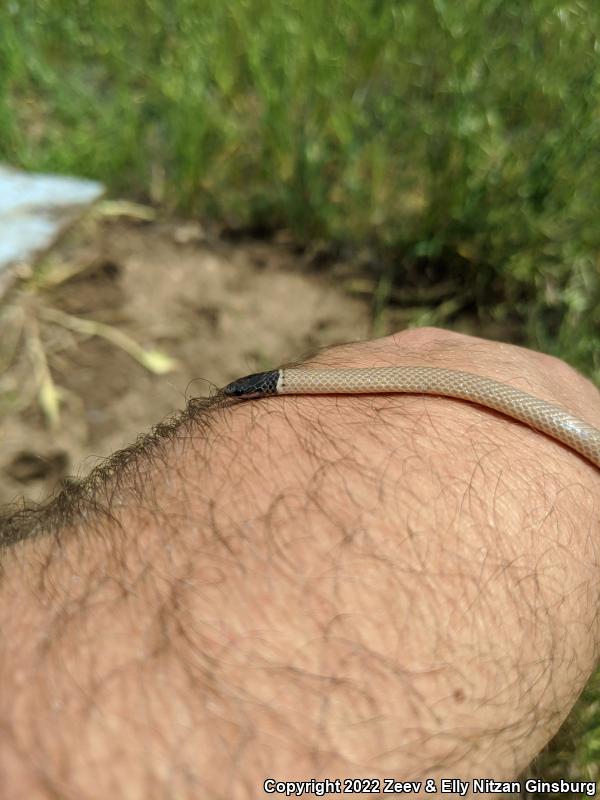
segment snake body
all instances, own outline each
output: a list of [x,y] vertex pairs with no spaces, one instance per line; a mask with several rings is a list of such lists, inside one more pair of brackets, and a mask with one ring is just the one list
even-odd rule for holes
[[401,366],[368,368],[295,368],[256,373],[232,382],[222,390],[225,395],[246,398],[291,394],[300,395],[393,393],[409,393],[438,395],[470,401],[502,413],[550,436],[587,458],[591,463],[600,468],[600,430],[558,406],[495,380],[466,372],[436,367]]

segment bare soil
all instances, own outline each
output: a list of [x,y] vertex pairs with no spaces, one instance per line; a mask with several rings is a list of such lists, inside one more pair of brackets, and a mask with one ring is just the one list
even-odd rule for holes
[[57,327],[47,325],[40,329],[51,373],[61,393],[61,421],[59,429],[51,430],[35,400],[26,410],[0,418],[0,505],[26,498],[41,501],[68,475],[83,476],[99,461],[184,405],[188,397],[208,394],[211,386],[219,386],[246,373],[266,369],[321,345],[367,337],[370,333],[370,305],[342,291],[331,276],[321,275],[314,252],[299,253],[283,233],[278,241],[234,240],[208,233],[197,224],[177,221],[145,223],[117,220],[90,223],[89,219],[55,249],[52,258],[82,271],[52,290],[44,290],[42,302],[69,314],[106,323],[126,333],[147,349],[158,348],[178,360],[178,369],[166,375],[153,375],[123,350],[104,339],[60,332],[66,339],[56,348]]
[[[211,386],[219,386],[245,374],[270,368],[325,345],[361,339],[402,329],[415,312],[415,303],[429,308],[453,298],[452,286],[444,283],[444,275],[415,274],[399,292],[404,302],[386,312],[373,328],[373,278],[365,267],[371,256],[358,253],[345,260],[332,254],[325,243],[300,248],[284,231],[263,241],[203,228],[197,223],[174,220],[148,222],[90,216],[69,233],[50,255],[52,262],[75,272],[74,277],[39,292],[38,302],[77,317],[99,321],[127,334],[147,349],[158,348],[178,360],[178,369],[164,376],[152,374],[120,348],[102,338],[66,332],[58,326],[40,322],[39,331],[51,374],[61,393],[61,425],[52,431],[34,397],[27,408],[0,416],[0,505],[24,499],[40,501],[52,493],[66,476],[83,477],[101,459],[133,441],[137,435],[184,406],[188,397],[208,395]],[[520,343],[519,330],[479,322],[476,313],[465,311],[452,320],[453,330]],[[33,369],[24,356],[20,369]]]

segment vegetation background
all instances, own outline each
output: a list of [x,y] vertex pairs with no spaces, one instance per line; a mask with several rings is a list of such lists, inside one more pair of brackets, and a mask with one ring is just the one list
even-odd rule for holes
[[[0,5],[0,160],[29,170],[61,172],[101,179],[113,194],[154,204],[169,213],[221,220],[230,227],[261,233],[286,228],[300,241],[325,240],[334,248],[369,249],[374,316],[400,296],[407,272],[450,288],[431,319],[451,327],[454,315],[470,307],[480,319],[513,324],[527,345],[562,357],[600,383],[600,4],[585,0],[227,0],[9,0]],[[595,677],[569,723],[534,769],[539,776],[597,778],[600,758],[600,692]]]

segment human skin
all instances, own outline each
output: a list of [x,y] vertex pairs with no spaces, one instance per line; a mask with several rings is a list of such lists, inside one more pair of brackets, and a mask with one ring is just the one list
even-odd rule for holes
[[[115,470],[77,501],[78,513],[64,515],[65,501],[38,526],[50,532],[28,536],[3,550],[0,589],[0,795],[3,799],[192,798],[244,800],[263,796],[263,781],[358,777],[515,779],[556,731],[588,679],[598,656],[600,471],[563,445],[491,410],[449,398],[410,395],[269,397],[258,401],[211,403],[139,454],[117,459]],[[314,366],[386,366],[416,364],[462,369],[499,380],[558,404],[600,428],[600,395],[594,386],[562,361],[521,348],[424,327],[369,342],[329,348],[309,361]],[[20,523],[4,520],[9,534],[36,521],[35,512]]]

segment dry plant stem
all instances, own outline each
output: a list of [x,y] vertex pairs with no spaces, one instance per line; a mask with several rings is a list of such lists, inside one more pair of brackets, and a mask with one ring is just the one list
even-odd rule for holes
[[25,326],[25,314],[17,302],[9,308],[3,309],[0,315],[0,373],[6,372],[10,367],[16,356]]
[[97,321],[84,319],[67,314],[56,309],[44,308],[41,313],[44,319],[67,328],[81,334],[91,336],[99,336],[106,339],[126,352],[147,369],[157,374],[163,374],[171,371],[177,367],[176,361],[157,351],[149,351],[144,349],[128,336],[118,329]]
[[34,380],[37,388],[38,401],[48,423],[52,429],[57,429],[60,423],[60,412],[59,393],[49,368],[44,348],[42,344],[37,323],[34,317],[30,316],[27,322],[27,339],[35,376]]

